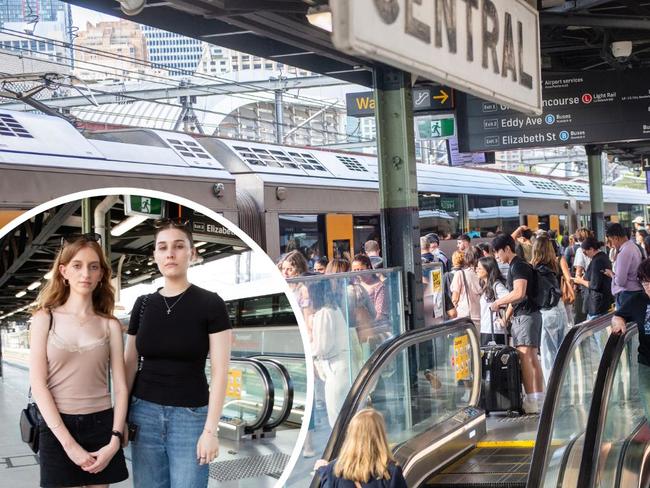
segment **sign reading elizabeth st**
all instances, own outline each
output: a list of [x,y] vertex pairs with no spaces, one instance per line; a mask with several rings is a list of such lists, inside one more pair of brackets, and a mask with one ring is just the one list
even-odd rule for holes
[[372,59],[437,82],[528,113],[540,114],[542,110],[540,79],[540,57],[538,12],[524,0],[330,0],[333,25],[332,38],[335,46],[342,51]]
[[467,152],[504,150],[537,147],[552,147],[650,139],[650,70],[627,70],[629,71],[589,72],[544,76],[543,87],[544,113],[540,116],[528,116],[504,106],[474,97],[457,95],[457,120],[460,149]]

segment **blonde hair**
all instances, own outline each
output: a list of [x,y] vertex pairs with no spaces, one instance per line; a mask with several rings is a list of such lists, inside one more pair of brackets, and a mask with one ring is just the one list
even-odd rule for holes
[[556,275],[559,271],[559,266],[555,250],[550,239],[547,235],[541,235],[533,242],[532,249],[531,265],[535,267],[541,265],[545,265],[551,269]]
[[395,462],[388,443],[383,416],[377,411],[371,408],[367,408],[358,412],[352,419],[347,429],[346,436],[339,455],[334,467],[335,476],[359,483],[365,483],[373,479],[390,479],[388,467],[390,462]]
[[452,267],[456,267],[461,268],[464,266],[465,262],[465,253],[460,251],[455,251],[452,255]]
[[349,272],[351,267],[350,263],[348,260],[341,258],[334,258],[328,263],[326,267],[325,274],[342,273]]
[[89,248],[97,254],[102,274],[102,278],[93,291],[92,300],[94,312],[102,317],[113,318],[115,302],[114,288],[111,283],[111,269],[100,246],[97,242],[82,238],[72,243],[66,243],[59,252],[51,270],[52,277],[43,288],[39,294],[33,312],[34,313],[42,309],[51,310],[64,304],[69,299],[70,289],[59,269],[60,265],[67,266],[82,248]]

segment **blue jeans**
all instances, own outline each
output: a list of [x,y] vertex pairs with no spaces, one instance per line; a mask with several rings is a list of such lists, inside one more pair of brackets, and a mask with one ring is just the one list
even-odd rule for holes
[[131,404],[129,419],[139,427],[135,442],[131,442],[134,487],[143,488],[207,488],[209,472],[209,465],[199,465],[196,453],[196,445],[205,425],[208,407],[188,408],[182,407],[164,406],[133,397]]

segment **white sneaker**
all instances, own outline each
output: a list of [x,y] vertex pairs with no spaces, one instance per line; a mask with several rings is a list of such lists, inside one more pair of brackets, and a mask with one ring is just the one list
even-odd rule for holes
[[532,398],[527,394],[522,401],[524,412],[527,414],[538,414],[540,411],[540,406],[536,398]]

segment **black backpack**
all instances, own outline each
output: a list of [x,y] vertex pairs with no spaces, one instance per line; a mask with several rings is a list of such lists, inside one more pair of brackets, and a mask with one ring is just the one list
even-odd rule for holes
[[535,280],[535,286],[534,301],[538,308],[546,310],[553,308],[561,301],[562,294],[558,280],[556,275],[551,268],[545,265],[540,265],[533,268]]

